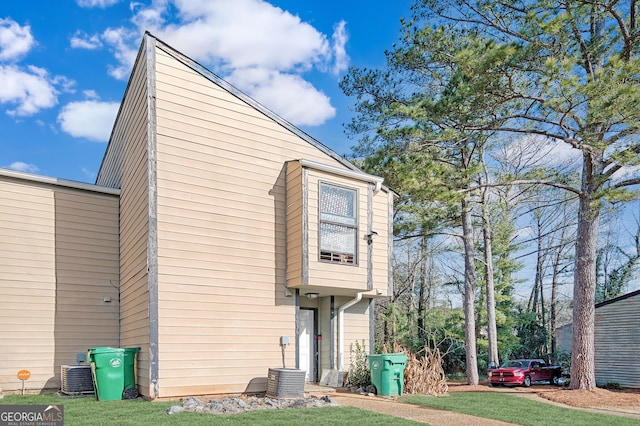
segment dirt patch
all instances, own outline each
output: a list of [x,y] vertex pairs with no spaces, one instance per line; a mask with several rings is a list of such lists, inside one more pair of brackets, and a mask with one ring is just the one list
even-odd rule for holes
[[634,391],[608,390],[599,388],[592,390],[554,390],[535,392],[540,396],[548,400],[576,407],[580,407],[601,408],[605,409],[612,408],[618,408],[628,412],[640,413],[640,391]]
[[636,413],[640,413],[640,390],[608,390],[599,388],[592,390],[572,390],[555,386],[545,385],[534,385],[528,388],[520,387],[491,387],[486,384],[472,386],[464,384],[449,384],[449,392],[455,392],[494,391],[503,392],[506,390],[513,393],[527,393],[534,394],[550,401],[576,407],[584,408],[617,409],[621,411]]

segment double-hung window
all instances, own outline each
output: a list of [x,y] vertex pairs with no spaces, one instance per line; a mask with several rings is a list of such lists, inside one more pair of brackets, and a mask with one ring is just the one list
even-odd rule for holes
[[357,237],[358,233],[357,206],[357,190],[321,183],[319,189],[320,198],[319,203],[319,245],[321,261],[351,264],[357,264]]

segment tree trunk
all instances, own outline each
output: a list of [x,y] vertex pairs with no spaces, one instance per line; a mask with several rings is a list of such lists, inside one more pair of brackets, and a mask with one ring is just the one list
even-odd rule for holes
[[474,251],[473,230],[471,213],[468,195],[462,201],[462,221],[464,252],[464,274],[465,276],[463,302],[465,318],[465,339],[466,361],[467,383],[471,385],[477,385],[479,381],[477,362],[476,337],[474,307],[476,283],[474,259]]
[[[556,308],[557,300],[557,291],[560,268],[561,255],[563,246],[561,244],[555,255],[553,262],[553,267],[552,282],[551,295],[550,308],[549,325],[551,349],[551,353],[554,358],[554,364],[557,364],[558,360],[557,351]],[[560,243],[564,242],[564,232]]]
[[533,287],[529,303],[530,311],[536,313],[536,316],[539,312],[539,296],[542,292],[542,285],[544,261],[546,250],[543,249],[543,228],[541,214],[542,214],[539,210],[536,214],[537,224],[537,253],[536,268],[534,282],[534,287]]
[[418,333],[417,334],[420,339],[422,339],[426,336],[425,329],[426,303],[426,297],[428,281],[427,252],[427,238],[423,235],[421,242],[421,266],[420,270],[421,274],[421,283],[419,291],[418,303],[417,322]]
[[[540,286],[540,308],[541,322],[542,328],[546,330],[547,325],[546,320],[546,311],[544,297],[543,286],[541,281]],[[538,355],[543,356],[548,355],[548,341],[546,338],[542,348],[540,348],[541,353]]]
[[597,177],[602,175],[603,166],[602,155],[585,153],[583,161],[582,182],[582,193],[579,204],[576,246],[576,254],[574,275],[572,341],[572,356],[570,388],[590,390],[596,388],[595,377],[595,355],[594,344],[595,322],[596,261],[596,254],[600,212],[600,204],[592,198],[599,188]]
[[489,222],[489,216],[487,204],[486,193],[487,189],[485,188],[482,193],[483,194],[482,205],[482,219],[484,247],[485,274],[486,296],[487,321],[488,339],[488,363],[494,362],[499,365],[495,304],[494,275],[491,232]]

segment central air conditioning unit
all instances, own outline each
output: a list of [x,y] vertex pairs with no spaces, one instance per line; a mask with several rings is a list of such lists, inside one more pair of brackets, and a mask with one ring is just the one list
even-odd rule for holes
[[278,398],[289,398],[304,397],[304,388],[306,372],[304,370],[288,368],[269,368],[268,373],[267,387],[266,396]]
[[72,395],[90,394],[94,392],[93,380],[92,379],[91,365],[87,364],[82,364],[78,365],[61,365],[61,392],[65,394]]

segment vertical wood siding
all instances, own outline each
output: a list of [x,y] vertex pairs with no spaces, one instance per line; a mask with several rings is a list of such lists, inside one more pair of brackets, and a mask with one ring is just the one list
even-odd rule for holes
[[595,313],[595,367],[596,381],[598,385],[605,385],[609,383],[617,383],[623,387],[640,388],[640,293],[596,308]]
[[150,395],[149,325],[149,280],[147,266],[149,231],[149,214],[147,132],[148,128],[147,89],[145,55],[141,54],[138,58],[120,109],[97,181],[100,185],[117,187],[121,189],[120,204],[120,236],[121,324],[120,347],[142,347],[137,359],[137,381],[143,395]]
[[[25,384],[26,390],[57,389],[60,385],[60,365],[75,364],[77,353],[85,354],[92,347],[118,344],[118,197],[19,180],[0,178],[0,199],[4,200],[0,208],[0,360],[0,387],[6,391],[21,390],[21,383],[15,376],[20,369],[30,369],[32,376]],[[106,296],[112,302],[103,302]]]

